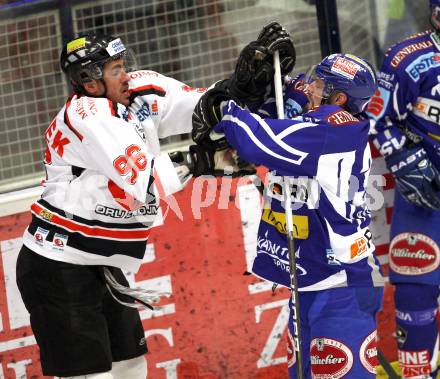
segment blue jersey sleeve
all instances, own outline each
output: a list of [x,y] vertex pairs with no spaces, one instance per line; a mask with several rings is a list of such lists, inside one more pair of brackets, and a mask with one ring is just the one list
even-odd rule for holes
[[[224,115],[221,122],[214,128],[217,133],[224,133],[231,146],[235,148],[242,159],[257,164],[261,164],[272,170],[276,170],[279,175],[304,176],[312,177],[316,175],[319,160],[322,155],[357,150],[362,143],[365,147],[367,137],[368,127],[366,122],[361,123],[356,120],[350,127],[336,126],[321,118],[323,115],[311,115],[303,116],[290,120],[264,119],[241,108],[234,101],[229,101],[222,111]],[[336,113],[332,107],[328,107],[323,112],[329,117],[338,113],[347,113],[336,106]],[[360,138],[360,132],[364,134],[364,138]]]

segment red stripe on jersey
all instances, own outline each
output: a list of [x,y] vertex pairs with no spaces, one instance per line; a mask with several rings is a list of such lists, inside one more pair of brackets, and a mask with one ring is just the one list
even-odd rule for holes
[[116,112],[113,102],[110,100],[108,100],[109,105],[111,113],[112,116],[116,116]]
[[384,188],[383,186],[383,190],[389,190],[394,188],[395,186],[395,180],[391,173],[386,173],[382,175],[385,178],[386,182]]
[[386,213],[386,220],[387,224],[391,224],[393,209],[392,207],[388,207],[385,209]]
[[129,90],[130,95],[132,92],[139,92],[143,91],[154,90],[164,95],[166,94],[166,91],[162,88],[158,86],[150,84],[150,85],[143,86],[134,88]]
[[143,240],[148,238],[150,231],[146,229],[140,230],[116,230],[82,224],[70,219],[65,218],[42,207],[38,203],[34,203],[31,207],[32,212],[38,217],[46,221],[60,226],[72,232],[78,232],[86,236],[104,238],[109,238],[123,240]]
[[376,246],[375,247],[375,252],[377,256],[386,255],[388,254],[389,246],[389,244],[384,244]]
[[67,101],[65,110],[64,115],[64,121],[65,123],[68,127],[80,140],[81,141],[83,140],[83,136],[73,127],[70,121],[68,114],[68,110],[71,104],[71,99],[70,97],[68,101]]
[[370,143],[370,147],[373,160],[375,158],[381,157],[381,155],[379,151],[374,145],[371,141]]

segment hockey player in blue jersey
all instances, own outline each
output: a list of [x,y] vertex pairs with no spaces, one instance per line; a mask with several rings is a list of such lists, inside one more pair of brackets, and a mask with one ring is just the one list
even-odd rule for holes
[[[371,155],[368,143],[369,123],[354,116],[362,111],[376,90],[376,76],[370,64],[350,54],[334,54],[327,57],[304,77],[304,92],[298,94],[296,82],[289,82],[285,91],[285,103],[308,110],[303,115],[280,121],[269,111],[270,119],[259,116],[267,113],[267,109],[258,115],[246,110],[232,100],[220,89],[212,88],[200,99],[193,116],[194,137],[197,143],[212,140],[212,131],[224,135],[227,141],[245,161],[266,166],[270,169],[269,180],[257,238],[257,255],[253,265],[255,275],[290,288],[289,265],[283,197],[283,178],[288,177],[292,185],[293,211],[301,326],[300,332],[303,350],[303,365],[306,378],[374,378],[377,361],[375,316],[381,301],[383,281],[374,252],[374,247],[369,229],[370,213],[365,201],[365,191],[371,164]],[[289,376],[296,379],[294,350],[292,343],[289,351]],[[293,334],[290,316],[289,335]]]
[[440,277],[440,231],[440,91],[440,0],[430,0],[432,29],[407,38],[391,47],[386,54],[378,79],[379,88],[368,109],[368,114],[375,123],[374,143],[379,149],[396,181],[396,189],[392,219],[389,254],[390,280],[395,286],[395,292],[398,356],[404,378],[436,378],[439,343],[437,320]]

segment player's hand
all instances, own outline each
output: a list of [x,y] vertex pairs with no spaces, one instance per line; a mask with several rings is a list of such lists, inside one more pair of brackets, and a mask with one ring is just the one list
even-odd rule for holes
[[256,172],[255,166],[241,160],[235,150],[231,148],[224,149],[220,151],[217,151],[197,145],[192,145],[189,152],[193,163],[192,166],[192,172],[195,177],[203,175],[226,176],[236,177],[255,174]]
[[256,41],[252,41],[242,49],[237,61],[234,72],[229,81],[228,86],[231,94],[242,101],[249,108],[255,110],[264,103],[265,97],[272,92],[274,73],[273,53],[278,50],[280,54],[280,58],[281,72],[283,76],[287,75],[293,68],[296,60],[296,54],[292,39],[286,30],[279,24],[275,22],[271,22],[262,29]]
[[424,149],[420,147],[415,147],[411,148],[403,148],[384,158],[387,166],[395,178],[397,188],[404,198],[411,203],[426,209],[435,210],[440,209],[440,174],[430,161]]
[[222,103],[232,100],[239,101],[232,96],[230,94],[225,81],[217,82],[214,87],[205,92],[201,97],[195,107],[192,117],[192,123],[193,127],[192,132],[192,138],[197,144],[216,151],[225,149],[229,146],[223,134],[218,134],[213,131],[214,126],[221,121],[222,116]]
[[296,53],[291,36],[283,26],[277,22],[271,22],[264,26],[258,37],[256,42],[265,49],[266,53],[272,54],[276,51],[279,51],[281,71],[282,76],[288,75],[294,67],[296,60]]

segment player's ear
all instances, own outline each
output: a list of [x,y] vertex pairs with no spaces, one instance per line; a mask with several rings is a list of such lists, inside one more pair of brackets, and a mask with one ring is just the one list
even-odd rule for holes
[[103,91],[105,91],[101,82],[96,80],[92,80],[92,81],[84,83],[83,86],[87,93],[93,96],[99,96],[103,95]]
[[346,94],[342,92],[339,92],[335,94],[332,102],[331,103],[336,105],[343,106],[345,105],[348,100],[348,98]]

